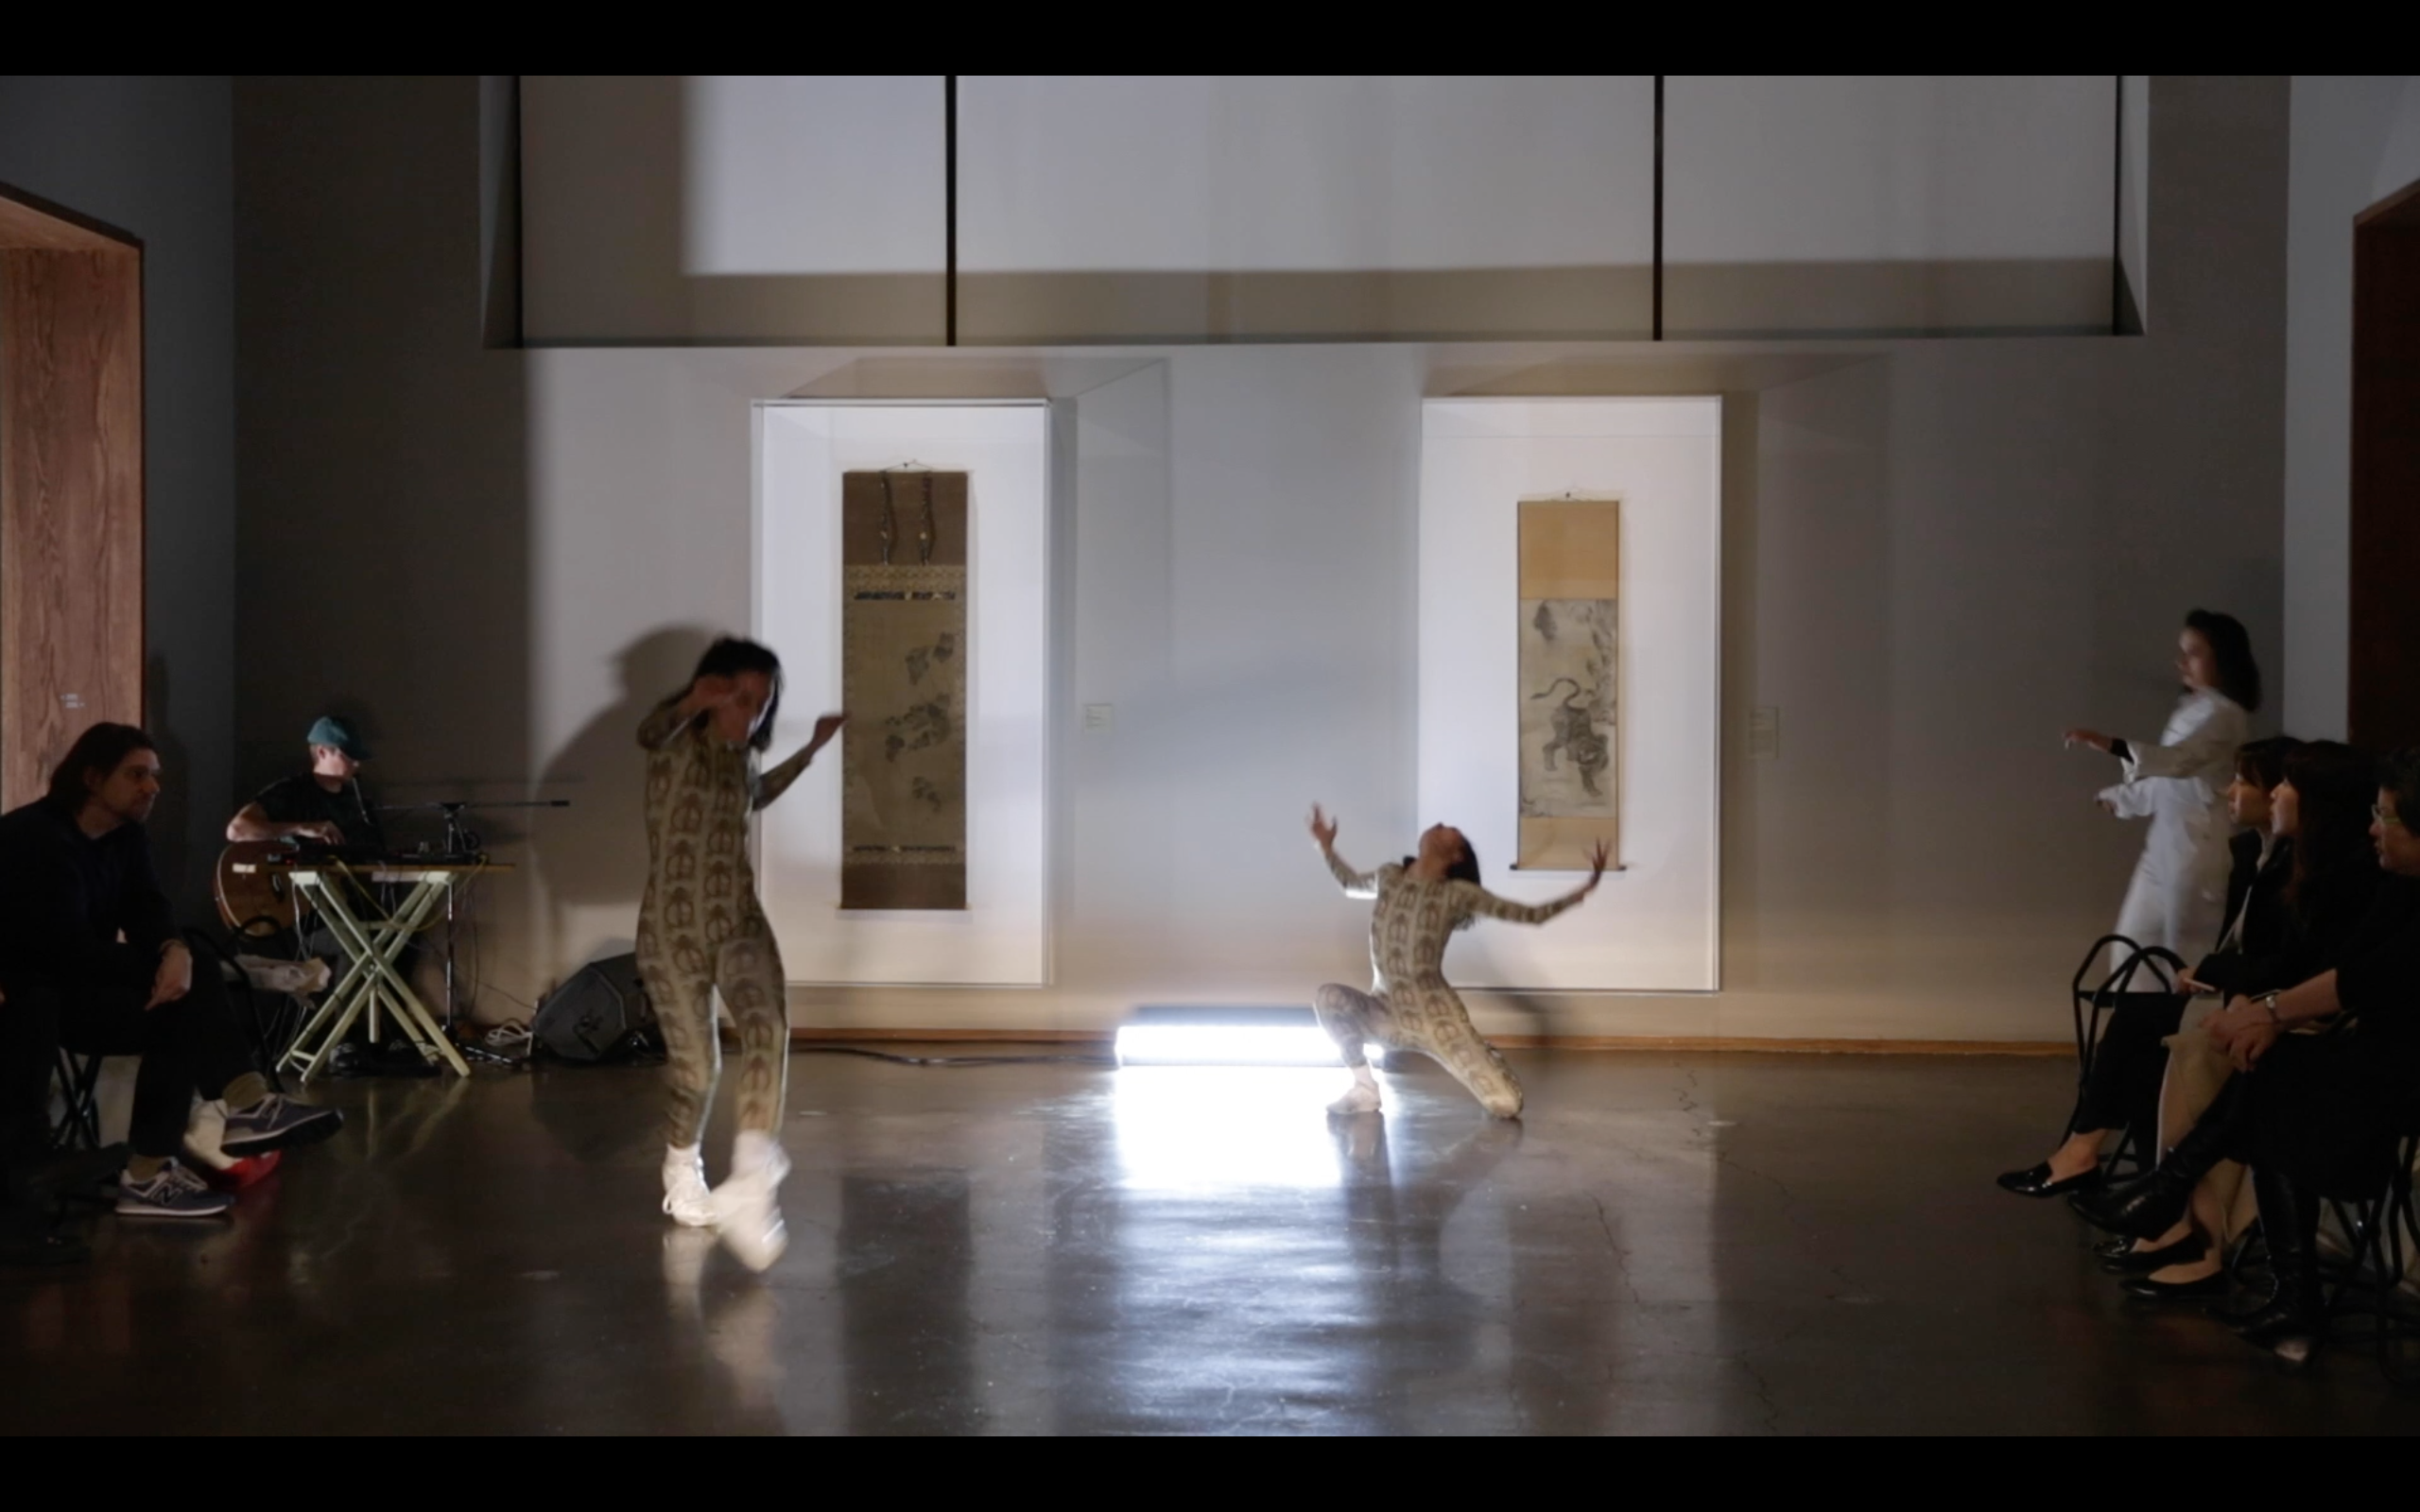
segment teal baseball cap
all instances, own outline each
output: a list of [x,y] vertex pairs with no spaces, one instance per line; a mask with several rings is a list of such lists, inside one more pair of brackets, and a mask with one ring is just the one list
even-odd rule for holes
[[372,758],[370,749],[348,721],[328,714],[320,718],[313,724],[306,737],[306,744],[313,747],[327,747],[337,748],[358,763]]

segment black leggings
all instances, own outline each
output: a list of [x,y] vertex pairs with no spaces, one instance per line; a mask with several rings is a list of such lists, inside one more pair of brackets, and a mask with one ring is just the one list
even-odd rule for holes
[[255,1069],[233,1015],[215,957],[197,955],[191,990],[178,1001],[146,1010],[157,962],[133,947],[112,947],[100,968],[87,973],[12,987],[0,1009],[0,1125],[16,1160],[31,1153],[25,1146],[43,1119],[51,1068],[60,1045],[79,1055],[139,1056],[129,1140],[135,1153],[149,1157],[171,1157],[181,1150],[194,1095],[217,1098],[233,1078]]
[[2120,1128],[2156,1129],[2159,1095],[2169,1053],[2161,1041],[2178,1031],[2187,999],[2181,996],[2142,994],[2143,1001],[2129,1002],[2115,1011],[2099,1042],[2068,1127],[2070,1133]]

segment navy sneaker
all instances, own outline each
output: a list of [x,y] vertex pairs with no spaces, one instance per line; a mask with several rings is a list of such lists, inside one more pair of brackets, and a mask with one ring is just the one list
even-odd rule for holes
[[172,1159],[149,1178],[137,1181],[130,1173],[121,1176],[115,1211],[122,1216],[152,1216],[184,1218],[216,1217],[230,1211],[235,1199],[230,1194],[212,1191],[204,1181]]
[[233,1158],[254,1156],[276,1150],[312,1144],[331,1137],[342,1127],[342,1114],[337,1109],[297,1103],[273,1092],[251,1108],[228,1110],[221,1143],[222,1153]]

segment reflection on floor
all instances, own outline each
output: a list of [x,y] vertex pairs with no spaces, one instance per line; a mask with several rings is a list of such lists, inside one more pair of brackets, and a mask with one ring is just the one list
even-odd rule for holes
[[225,1225],[100,1222],[95,1263],[68,1277],[0,1272],[0,1391],[9,1432],[2413,1432],[2420,1400],[2388,1392],[2365,1354],[2346,1349],[2289,1378],[2199,1316],[2125,1308],[2069,1215],[1996,1192],[1991,1175],[2039,1154],[2066,1108],[2070,1068],[2047,1059],[1515,1055],[1532,1094],[1526,1126],[1492,1125],[1433,1070],[1391,1076],[1389,1114],[1331,1123],[1320,1110],[1339,1073],[1028,1064],[926,1068],[818,1055],[792,1060],[788,1257],[762,1281],[657,1213],[654,1072],[606,1070],[330,1086],[354,1121],[337,1143],[295,1158]]

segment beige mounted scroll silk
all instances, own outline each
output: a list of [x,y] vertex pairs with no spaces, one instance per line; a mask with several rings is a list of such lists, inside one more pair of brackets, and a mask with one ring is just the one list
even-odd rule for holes
[[1518,506],[1518,661],[1519,821],[1518,869],[1585,870],[1593,845],[1602,840],[1619,866],[1618,613],[1619,589],[1619,502],[1610,498],[1522,499]]
[[966,907],[966,737],[968,646],[969,474],[902,469],[842,474],[843,696],[851,718],[843,732],[843,799],[840,906],[844,909],[959,910]]

